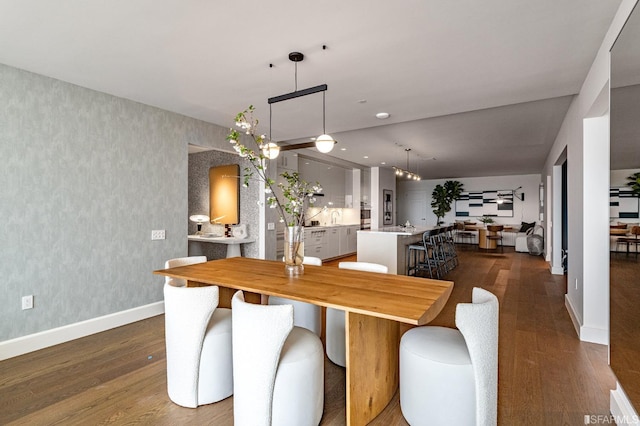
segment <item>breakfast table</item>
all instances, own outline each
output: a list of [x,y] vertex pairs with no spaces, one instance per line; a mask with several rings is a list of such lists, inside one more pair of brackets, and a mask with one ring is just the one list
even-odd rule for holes
[[305,265],[304,274],[298,277],[286,277],[283,262],[239,257],[235,257],[156,271],[153,273],[185,280],[189,286],[217,285],[220,289],[220,307],[231,307],[231,296],[238,290],[243,290],[247,302],[260,303],[262,295],[281,297],[345,311],[346,345],[346,411],[347,425],[365,425],[375,418],[388,404],[398,388],[399,368],[399,343],[402,332],[411,327],[427,324],[437,316],[445,305],[453,289],[453,282],[396,275],[339,269],[334,267]]

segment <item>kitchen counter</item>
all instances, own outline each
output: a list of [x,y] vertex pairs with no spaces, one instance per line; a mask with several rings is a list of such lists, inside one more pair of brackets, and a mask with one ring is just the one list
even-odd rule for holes
[[425,232],[434,228],[435,227],[418,227],[410,226],[412,227],[396,226],[388,226],[390,227],[376,228],[377,229],[364,230],[358,231],[361,232],[376,233],[400,235],[409,236],[421,235]]
[[422,241],[422,236],[425,231],[433,229],[432,227],[411,227],[394,226],[378,228],[369,230],[360,230],[357,234],[357,261],[377,263],[388,267],[390,274],[407,275],[407,268],[406,264],[407,256],[407,246]]
[[329,224],[323,225],[309,226],[305,226],[305,229],[313,229],[318,228],[323,229],[337,227],[346,227],[351,226],[360,225],[359,223],[345,224],[339,223],[341,224]]

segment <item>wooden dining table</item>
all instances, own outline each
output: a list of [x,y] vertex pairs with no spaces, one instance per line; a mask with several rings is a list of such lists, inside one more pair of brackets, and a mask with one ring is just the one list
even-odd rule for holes
[[242,290],[247,301],[260,304],[262,295],[281,297],[345,311],[346,347],[346,425],[365,425],[375,418],[390,402],[398,387],[399,369],[399,344],[401,333],[412,326],[424,325],[434,319],[445,305],[453,289],[453,282],[412,277],[341,269],[334,267],[304,265],[304,275],[296,277],[286,277],[283,262],[237,257],[155,271],[156,274],[187,280],[187,286],[217,285],[220,289],[220,307],[231,307],[231,296],[238,290]]

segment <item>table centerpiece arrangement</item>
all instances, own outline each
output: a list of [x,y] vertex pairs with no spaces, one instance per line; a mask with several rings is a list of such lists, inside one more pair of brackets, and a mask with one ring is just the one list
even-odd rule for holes
[[[296,276],[304,273],[303,259],[304,255],[304,224],[307,219],[306,214],[307,207],[312,206],[316,200],[315,195],[322,192],[322,187],[318,182],[312,184],[302,180],[297,172],[285,172],[280,175],[284,178],[284,183],[277,183],[268,175],[267,168],[269,157],[269,150],[275,145],[263,135],[257,132],[258,120],[253,117],[254,107],[251,105],[246,109],[235,116],[235,124],[240,130],[232,128],[226,139],[232,144],[234,149],[250,164],[244,168],[243,185],[247,187],[250,181],[255,179],[263,183],[266,194],[266,201],[270,208],[277,209],[280,218],[280,222],[285,224],[284,245],[285,273],[290,276]],[[242,136],[241,131],[252,140],[251,147],[246,146],[241,140]],[[279,197],[275,190],[277,186],[281,191],[282,197]]]

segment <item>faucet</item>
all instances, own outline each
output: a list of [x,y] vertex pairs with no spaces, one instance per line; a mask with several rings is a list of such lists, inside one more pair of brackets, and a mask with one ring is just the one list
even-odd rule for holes
[[336,224],[336,216],[335,218],[334,213],[337,213],[337,216],[340,216],[340,211],[336,210],[333,210],[331,213],[331,224]]

